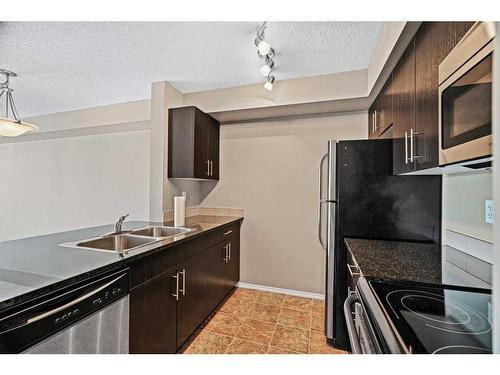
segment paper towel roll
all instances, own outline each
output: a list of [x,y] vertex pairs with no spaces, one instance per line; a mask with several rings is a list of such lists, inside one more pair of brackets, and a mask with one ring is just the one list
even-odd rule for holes
[[174,199],[174,226],[177,227],[181,227],[185,226],[185,204],[186,198],[183,196],[175,196]]

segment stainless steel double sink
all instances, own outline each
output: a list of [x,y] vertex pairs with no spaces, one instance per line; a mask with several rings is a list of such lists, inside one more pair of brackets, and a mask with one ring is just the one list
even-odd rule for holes
[[158,226],[149,226],[115,234],[111,234],[100,237],[73,242],[62,243],[60,246],[109,252],[123,253],[170,238],[172,238],[190,232],[192,229],[176,227]]

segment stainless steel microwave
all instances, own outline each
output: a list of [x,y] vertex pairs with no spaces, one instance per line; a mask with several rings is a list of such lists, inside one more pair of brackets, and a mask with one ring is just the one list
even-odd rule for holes
[[439,165],[443,166],[478,159],[484,159],[492,156],[492,70],[495,30],[495,22],[477,22],[473,26],[441,63],[439,67]]

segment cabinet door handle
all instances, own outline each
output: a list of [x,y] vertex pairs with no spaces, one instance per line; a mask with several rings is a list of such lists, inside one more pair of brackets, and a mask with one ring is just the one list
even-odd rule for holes
[[372,116],[372,133],[375,133],[375,114],[373,111]]
[[180,291],[184,297],[186,293],[186,272],[184,268],[180,273],[181,275],[182,273],[182,289]]
[[422,158],[422,156],[415,155],[414,148],[414,144],[416,141],[416,137],[414,137],[421,134],[421,133],[412,129],[411,128],[410,135],[410,143],[411,141],[410,147],[411,151],[410,156],[410,161],[413,162],[414,160]]
[[410,162],[413,163],[414,159],[414,144],[413,140],[414,136],[414,131],[412,127],[410,130]]
[[231,243],[229,243],[228,246],[228,261],[232,260],[231,259]]
[[213,162],[214,161],[210,160],[210,176],[213,176]]
[[374,134],[377,130],[378,132],[377,117],[377,110],[375,110],[374,113]]
[[224,262],[228,263],[227,262],[228,258],[228,251],[227,244],[223,246],[224,252],[224,256],[223,258]]
[[210,176],[210,161],[208,160],[206,161],[207,165],[207,170],[206,175],[209,176]]
[[177,271],[176,275],[172,275],[171,277],[175,279],[176,279],[176,293],[170,295],[176,298],[176,300],[179,300],[179,274]]
[[405,132],[405,164],[408,164],[408,134],[409,133]]
[[226,236],[232,233],[232,230],[230,230],[228,231],[223,233],[224,236]]

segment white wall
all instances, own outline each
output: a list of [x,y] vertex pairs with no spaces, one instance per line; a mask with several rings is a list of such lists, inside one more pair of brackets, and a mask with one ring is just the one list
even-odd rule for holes
[[29,142],[21,142],[0,144],[0,175],[2,179],[0,185],[0,241],[104,224],[114,223],[120,214],[131,213],[130,219],[149,219],[149,155],[150,139],[149,130],[138,131],[62,138]]
[[485,241],[493,243],[493,228],[492,224],[485,223],[485,200],[491,200],[493,195],[492,188],[492,172],[481,172],[483,173],[462,174],[443,176],[443,229],[449,229],[459,233]]
[[214,188],[212,183],[201,183],[201,197],[208,193],[201,206],[240,207],[246,209],[241,236],[241,281],[244,282],[316,293],[322,293],[324,288],[325,266],[325,254],[317,240],[318,175],[319,162],[326,150],[328,139],[358,139],[367,137],[367,113],[340,114],[329,117],[221,126],[220,180]]

